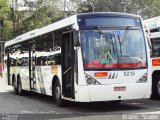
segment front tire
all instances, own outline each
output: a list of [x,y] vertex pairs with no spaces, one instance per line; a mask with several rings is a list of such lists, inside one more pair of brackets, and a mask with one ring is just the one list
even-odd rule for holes
[[160,99],[160,75],[155,75],[155,77],[153,79],[152,92],[152,98],[155,99]]
[[53,89],[54,95],[54,99],[57,105],[61,107],[64,106],[64,100],[62,99],[62,95],[61,88],[60,84],[58,80],[56,80],[56,81],[53,87],[55,87]]

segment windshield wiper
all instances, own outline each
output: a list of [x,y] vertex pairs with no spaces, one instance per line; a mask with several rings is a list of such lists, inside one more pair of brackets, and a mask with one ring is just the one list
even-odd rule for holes
[[[100,34],[104,36],[106,41],[113,46],[113,52],[115,55],[115,49],[114,42],[112,38],[112,36],[111,34],[109,39],[108,35],[107,37],[100,27],[96,26],[96,28],[100,33]],[[110,40],[111,40],[111,41],[110,42]]]
[[134,29],[140,29],[140,27],[130,26],[126,26],[126,27],[125,31],[120,39],[119,37],[120,40],[120,42],[122,45],[125,40],[128,34],[128,33],[131,28]]
[[118,39],[120,40],[120,44],[124,44],[123,43],[125,40],[128,34],[129,30],[131,26],[127,26],[125,31],[122,37],[120,38],[119,36]]
[[112,44],[114,43],[110,41],[108,36],[105,35],[105,34],[100,27],[96,26],[96,28],[101,34],[102,35],[105,37],[107,42],[111,44]]
[[128,33],[129,29],[131,26],[127,26],[125,31],[122,37],[119,36],[117,37],[120,45],[120,53],[122,56],[122,45],[124,42]]

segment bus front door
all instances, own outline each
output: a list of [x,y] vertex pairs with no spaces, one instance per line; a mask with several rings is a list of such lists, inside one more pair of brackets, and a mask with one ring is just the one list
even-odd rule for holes
[[35,69],[36,60],[35,51],[35,42],[28,43],[31,45],[29,45],[30,47],[29,52],[30,50],[29,55],[29,71],[30,85],[30,90],[36,90],[36,84]]
[[71,32],[67,32],[63,33],[61,44],[62,52],[62,93],[64,97],[72,98],[73,100],[74,96],[74,79],[73,75],[74,71],[74,54],[73,39],[73,31],[69,31]]

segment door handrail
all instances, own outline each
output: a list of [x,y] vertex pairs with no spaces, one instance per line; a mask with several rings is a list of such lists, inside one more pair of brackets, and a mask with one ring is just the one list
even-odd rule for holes
[[63,71],[63,75],[64,75],[73,67],[71,66],[66,70],[65,71],[64,73]]

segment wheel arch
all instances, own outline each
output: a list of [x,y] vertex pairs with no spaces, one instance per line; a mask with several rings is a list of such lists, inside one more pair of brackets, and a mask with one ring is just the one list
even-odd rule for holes
[[160,78],[160,70],[155,70],[152,74],[152,91],[151,98],[156,99],[160,99],[160,94],[158,92],[157,85],[158,81]]
[[152,85],[154,82],[154,78],[158,75],[160,74],[160,70],[157,70],[153,72],[152,75]]

